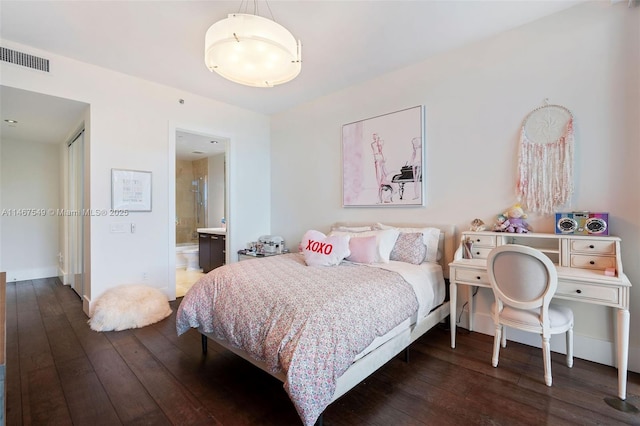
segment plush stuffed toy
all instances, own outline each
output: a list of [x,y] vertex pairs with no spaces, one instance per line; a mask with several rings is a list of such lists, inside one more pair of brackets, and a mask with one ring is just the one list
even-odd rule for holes
[[510,222],[509,222],[504,214],[499,214],[501,215],[498,215],[496,223],[494,224],[493,231],[500,232],[505,232],[505,231],[510,224]]
[[509,222],[509,224],[505,231],[505,232],[518,233],[526,233],[530,231],[530,227],[525,220],[527,216],[520,205],[516,204],[505,212],[504,214]]
[[531,229],[529,225],[525,220],[527,216],[522,208],[518,203],[504,213],[498,216],[497,222],[494,228],[495,231],[512,233],[528,233]]

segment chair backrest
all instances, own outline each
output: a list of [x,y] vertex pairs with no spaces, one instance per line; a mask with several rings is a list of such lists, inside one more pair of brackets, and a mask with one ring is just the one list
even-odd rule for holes
[[513,244],[498,246],[490,252],[487,259],[487,268],[494,295],[501,311],[503,304],[519,309],[530,309],[541,308],[541,313],[546,320],[548,316],[548,306],[557,288],[557,272],[551,260],[543,252],[531,247]]

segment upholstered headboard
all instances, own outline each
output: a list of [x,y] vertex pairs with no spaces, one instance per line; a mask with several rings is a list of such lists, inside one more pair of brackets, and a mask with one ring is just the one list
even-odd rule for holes
[[[458,242],[456,238],[456,234],[455,225],[450,225],[418,223],[393,223],[385,222],[383,225],[401,228],[425,228],[429,227],[441,229],[439,245],[439,250],[442,254],[442,255],[438,262],[442,267],[445,278],[449,277],[449,265],[453,260],[454,254],[458,246]],[[376,223],[374,222],[336,222],[330,227],[333,229],[340,227],[349,227],[370,226],[375,227]]]

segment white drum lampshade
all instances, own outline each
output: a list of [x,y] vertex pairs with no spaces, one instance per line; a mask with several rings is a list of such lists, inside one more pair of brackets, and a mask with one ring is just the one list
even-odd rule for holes
[[240,84],[257,87],[270,87],[287,82],[295,78],[301,72],[301,44],[289,31],[279,24],[271,20],[256,15],[246,14],[229,14],[227,18],[215,23],[208,29],[205,39],[205,63],[209,69],[230,80]]

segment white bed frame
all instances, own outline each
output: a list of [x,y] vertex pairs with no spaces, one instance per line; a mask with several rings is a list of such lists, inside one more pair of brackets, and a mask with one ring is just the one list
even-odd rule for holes
[[[446,301],[414,324],[409,327],[353,363],[337,381],[335,391],[331,402],[335,401],[408,347],[413,342],[437,324],[443,321],[449,314],[449,302]],[[433,227],[441,229],[439,249],[442,253],[439,263],[442,267],[445,278],[448,278],[449,264],[453,259],[454,253],[457,247],[454,225],[406,224],[384,223],[391,226],[416,228]],[[251,357],[248,353],[210,335],[199,330],[202,335],[203,352],[206,352],[207,338],[212,340],[280,380],[284,383],[286,376],[282,373],[272,373],[264,363]],[[345,226],[358,226],[371,225],[371,223],[336,223],[332,227]],[[322,424],[322,415],[321,415],[317,424]]]

